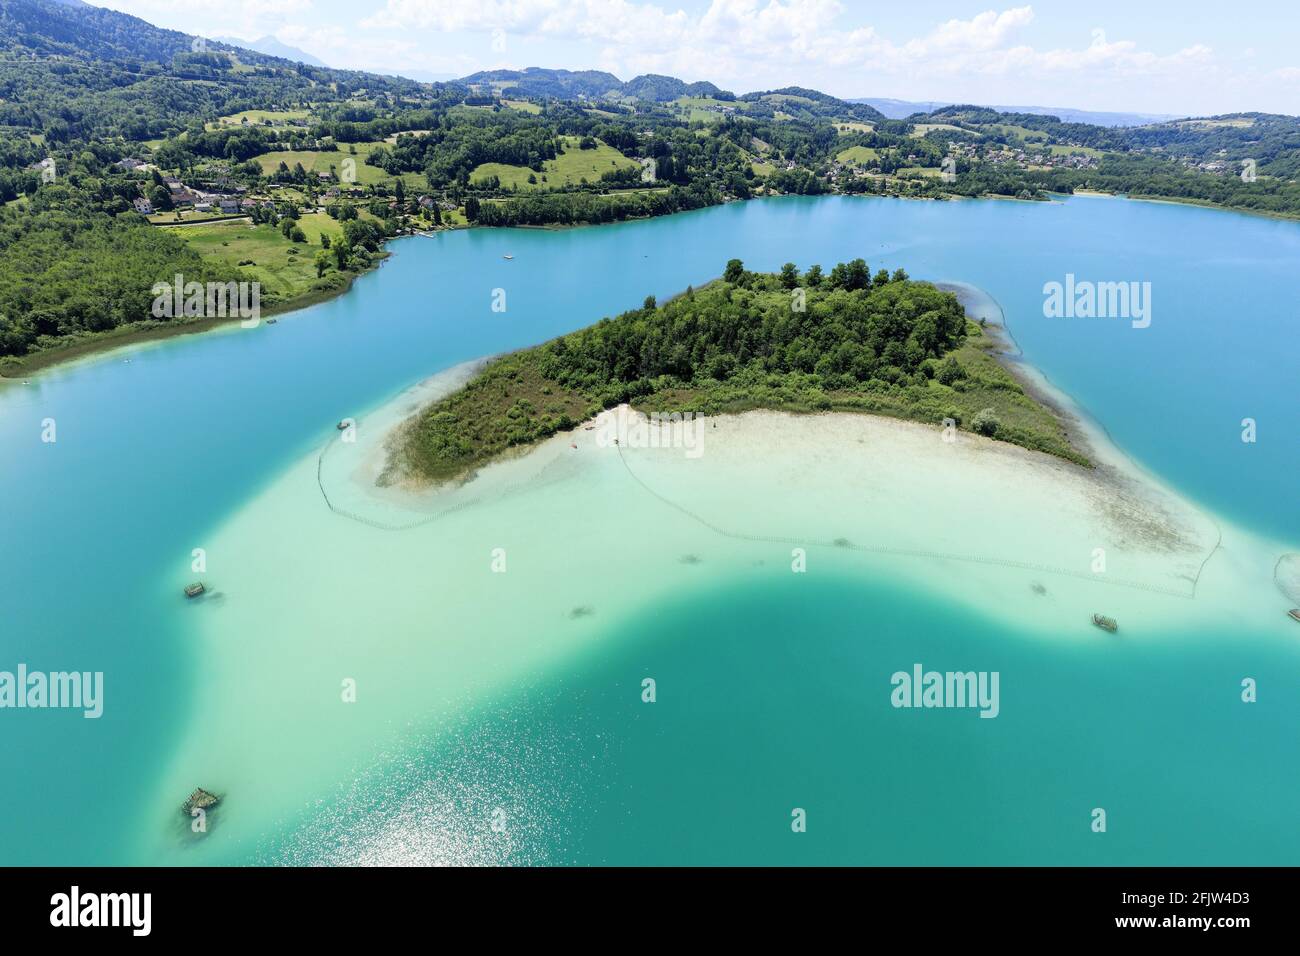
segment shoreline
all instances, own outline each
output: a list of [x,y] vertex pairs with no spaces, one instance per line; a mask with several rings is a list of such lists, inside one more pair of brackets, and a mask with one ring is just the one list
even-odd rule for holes
[[[189,335],[198,335],[226,329],[245,320],[237,317],[205,318],[183,323],[168,322],[149,325],[135,323],[81,338],[66,345],[60,345],[24,356],[7,356],[0,359],[0,383],[18,383],[25,377],[84,360],[105,358],[117,350],[137,345],[162,342]],[[350,291],[356,280],[375,271],[394,254],[383,247],[364,271],[350,274],[346,282],[336,289],[311,291],[268,307],[262,310],[259,324],[267,319],[291,314],[340,297]]]
[[1286,222],[1300,222],[1300,213],[1292,214],[1223,205],[1200,199],[1168,196],[1152,196],[1118,193],[1092,189],[1078,189],[1069,194],[1051,194],[1059,195],[1114,199],[1180,206],[1191,206]]
[[[198,320],[178,325],[170,323],[144,328],[134,324],[83,338],[65,346],[61,345],[25,356],[0,357],[0,386],[80,360],[105,356],[120,348],[217,330],[242,320],[236,318]],[[357,279],[374,271],[394,253],[388,249],[389,243],[399,239],[423,237],[425,232],[386,239],[379,254],[366,270],[353,274],[340,288],[307,293],[265,309],[262,317],[270,318],[303,310],[345,295]],[[1146,197],[1092,190],[1078,190],[1069,194],[1052,193],[1048,196],[1108,198],[1196,207],[1283,221],[1300,222],[1300,216],[1222,206],[1197,200],[1184,200],[1173,197]],[[827,193],[847,199],[896,199],[919,202],[996,200],[1053,204],[1060,200],[1022,200],[1017,197],[992,195],[974,197],[948,193],[941,197],[886,196],[837,193]],[[566,231],[629,222],[644,222],[664,216],[627,218],[610,223],[564,223],[507,227],[489,227],[470,224],[440,231],[449,232],[476,229],[514,228],[541,231]],[[791,198],[787,195],[759,196],[666,214],[680,215],[733,204],[770,199]],[[1014,369],[1007,367],[1008,372],[1014,376]]]
[[[797,540],[818,548],[921,560],[917,567],[937,561],[981,564],[1108,583],[1087,570],[1091,545],[1106,541],[1112,564],[1127,568],[1128,581],[1111,578],[1110,584],[1182,599],[1194,598],[1197,582],[1222,544],[1223,532],[1218,517],[1110,452],[1104,466],[1089,469],[1063,459],[971,433],[962,433],[955,445],[940,441],[940,428],[916,421],[852,412],[794,413],[776,410],[752,410],[704,418],[706,489],[690,476],[696,465],[666,440],[659,446],[602,447],[597,436],[622,413],[645,420],[626,405],[606,410],[578,427],[487,463],[462,480],[430,484],[376,482],[388,470],[389,444],[407,419],[393,413],[397,399],[375,413],[390,424],[335,464],[321,484],[331,502],[342,494],[350,496],[348,518],[402,535],[470,509],[491,508],[514,495],[540,493],[555,480],[580,483],[587,469],[625,468],[639,489],[708,533],[741,544],[777,540],[794,528],[817,528],[837,519],[813,506],[804,519],[757,534],[744,523],[721,520],[716,516],[754,505],[748,519],[766,524],[765,495],[735,494],[735,487],[764,480],[787,484],[791,476],[751,475],[747,465],[762,448],[780,448],[786,457],[798,449],[798,474],[818,470],[817,482],[865,486],[872,489],[863,499],[889,501],[889,513],[869,516],[887,533],[844,537],[823,530]],[[926,502],[959,486],[967,502],[956,511],[968,519],[928,537],[922,519]],[[1003,525],[1034,544],[1018,549],[992,530]],[[1033,517],[1051,508],[1054,532],[1045,535]],[[708,474],[720,453],[726,481]],[[1018,490],[992,500],[993,488]],[[1156,578],[1138,571],[1160,566]],[[974,517],[976,502],[987,512]]]
[[1006,318],[1006,312],[998,301],[983,289],[966,283],[951,280],[937,285],[951,288],[965,304],[977,294],[998,309],[999,321],[990,323],[983,329],[994,343],[988,352],[1012,378],[1023,387],[1028,396],[1046,408],[1060,424],[1070,445],[1090,460],[1090,470],[1119,482],[1138,481],[1158,487],[1168,494],[1182,496],[1178,491],[1119,445],[1104,425],[1074,397],[1053,382],[1048,375],[1027,359]]
[[997,309],[998,321],[989,320],[981,329],[991,340],[986,351],[1008,375],[1022,387],[1028,397],[1045,408],[1059,424],[1069,446],[1090,461],[1093,469],[1104,458],[1090,434],[1097,430],[1088,426],[1088,420],[1096,420],[1067,393],[1058,387],[1040,370],[1027,360],[1007,322],[1005,310],[997,299],[980,287],[956,280],[935,282],[936,287],[955,293],[970,317],[979,322],[979,316],[972,316],[970,306],[979,304],[977,295]]
[[[777,448],[781,459],[801,449],[793,466],[811,482],[829,482],[823,493],[803,500],[834,501],[841,484],[871,488],[858,503],[888,502],[887,514],[869,519],[887,524],[893,536],[810,534],[801,542],[831,552],[859,552],[863,560],[903,558],[922,579],[938,563],[998,566],[998,574],[1027,572],[1106,585],[1116,594],[1143,591],[1149,603],[1115,600],[1123,615],[1154,614],[1161,601],[1196,602],[1207,579],[1212,603],[1234,604],[1248,585],[1258,596],[1287,596],[1275,580],[1275,566],[1295,550],[1295,543],[1245,528],[1191,498],[1113,443],[1106,431],[1064,394],[1065,409],[1096,456],[1092,467],[966,431],[952,444],[942,443],[937,425],[883,415],[841,411],[804,413],[759,408],[703,418],[707,462],[737,434],[741,439],[720,485],[705,464],[703,489],[690,476],[700,465],[666,439],[660,448],[629,445],[626,450],[599,446],[600,429],[622,411],[643,422],[646,417],[625,405],[605,410],[574,428],[490,461],[459,480],[438,483],[376,482],[388,470],[390,442],[410,418],[394,412],[395,400],[372,413],[389,423],[326,476],[331,496],[344,487],[355,510],[345,517],[404,536],[433,523],[460,522],[463,510],[493,509],[518,496],[547,495],[551,484],[583,484],[600,456],[620,458],[632,485],[659,501],[655,508],[677,510],[701,531],[740,546],[788,539],[763,534],[717,521],[713,516],[753,506],[752,520],[762,526],[771,515],[760,503],[791,483],[791,474],[773,476],[751,466]],[[1234,610],[1266,630],[1287,633],[1285,620],[1259,600]],[[948,509],[957,520],[931,537],[922,533],[933,516],[927,509],[950,494],[970,500]],[[803,530],[836,521],[837,509],[814,505],[793,528]],[[404,391],[402,399],[440,381],[446,391],[452,372],[472,373],[470,362]],[[1087,563],[1100,543],[1112,566],[1099,576]],[[1055,561],[1021,559],[1033,546],[1056,552]],[[768,495],[744,493],[746,483],[777,482]],[[871,472],[889,475],[883,487]],[[1159,567],[1156,579],[1141,572]],[[991,554],[1011,548],[1012,556]]]

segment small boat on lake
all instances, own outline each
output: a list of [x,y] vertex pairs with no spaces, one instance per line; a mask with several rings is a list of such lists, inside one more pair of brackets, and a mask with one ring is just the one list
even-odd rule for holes
[[507,254],[506,254],[502,256],[506,260],[513,260],[513,255]]
[[184,589],[184,593],[186,597],[191,599],[204,594],[206,590],[205,585],[201,582],[196,582],[188,585]]
[[350,420],[345,419],[338,422],[336,428],[341,431],[348,429],[352,424]]
[[1096,626],[1111,633],[1116,633],[1118,626],[1115,619],[1101,614],[1094,613],[1092,616],[1092,623]]
[[1294,620],[1300,622],[1300,608],[1294,608],[1289,610],[1288,615]]

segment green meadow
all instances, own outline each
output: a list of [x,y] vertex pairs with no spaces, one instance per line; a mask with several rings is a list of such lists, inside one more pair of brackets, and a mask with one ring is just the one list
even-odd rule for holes
[[[481,164],[471,172],[471,181],[477,182],[495,175],[503,188],[519,190],[557,188],[580,184],[584,179],[589,183],[598,183],[602,173],[616,169],[638,167],[637,162],[628,158],[612,147],[598,140],[596,149],[581,150],[578,145],[578,137],[561,137],[565,151],[555,159],[544,162],[542,172],[536,172],[528,167],[494,163]],[[535,184],[528,181],[530,174],[536,178]]]
[[854,146],[841,151],[836,154],[836,160],[842,164],[857,165],[866,165],[877,160],[879,155],[874,148],[862,146]]

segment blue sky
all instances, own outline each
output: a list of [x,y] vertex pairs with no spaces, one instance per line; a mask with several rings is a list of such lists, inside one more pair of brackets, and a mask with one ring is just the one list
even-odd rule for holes
[[366,0],[92,0],[167,27],[207,36],[259,37],[270,34],[337,67],[463,75],[484,68],[536,66],[607,70],[625,79],[642,72],[668,73],[689,80],[707,79],[738,92],[788,85],[811,86],[842,97],[869,96],[1203,115],[1244,109],[1300,114],[1300,5],[1272,0],[1250,3],[1039,0],[1031,3],[950,0],[872,3],[824,0]]

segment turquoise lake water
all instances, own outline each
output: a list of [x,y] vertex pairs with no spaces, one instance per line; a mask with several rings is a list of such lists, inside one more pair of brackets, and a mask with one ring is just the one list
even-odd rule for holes
[[[1261,670],[1261,647],[1207,632],[1180,633],[1177,649],[1133,646],[1100,658],[1086,644],[1046,650],[1031,638],[955,605],[855,578],[795,585],[788,574],[773,572],[664,605],[564,676],[486,703],[478,714],[364,774],[365,786],[340,794],[329,808],[262,857],[263,862],[347,862],[370,855],[336,842],[339,831],[386,847],[372,861],[403,864],[426,856],[419,833],[455,833],[499,805],[536,821],[509,852],[483,862],[618,864],[1147,865],[1294,864],[1300,841],[1284,817],[1294,786],[1294,697],[1245,708],[1232,693],[1212,694],[1225,675]],[[889,673],[901,660],[999,670],[1003,688],[999,718],[980,720],[973,711],[897,711],[868,675]],[[1111,819],[1104,843],[1085,824],[1094,805],[1104,805]],[[642,703],[634,675],[655,674],[660,693],[653,707]],[[808,810],[808,832],[795,835],[786,824],[794,806]],[[1294,675],[1296,661],[1275,653],[1269,668]],[[470,832],[450,858],[476,859]],[[519,783],[517,790],[492,785],[503,776]],[[1199,696],[1182,695],[1184,685],[1206,688]]]
[[[5,502],[0,570],[0,667],[105,672],[105,717],[93,722],[76,712],[0,711],[0,863],[185,862],[158,849],[173,821],[142,811],[185,738],[207,677],[194,647],[209,610],[179,598],[191,552],[332,435],[335,420],[369,411],[420,379],[461,362],[536,342],[714,277],[734,255],[756,270],[864,257],[870,265],[979,286],[999,301],[1025,358],[1083,406],[1134,460],[1211,512],[1295,550],[1300,538],[1300,415],[1296,370],[1300,365],[1300,225],[1191,207],[1082,197],[1059,203],[932,203],[830,197],[755,201],[650,221],[567,231],[467,231],[394,242],[395,256],[343,297],[254,330],[231,330],[121,351],[0,388],[0,501]],[[400,742],[300,793],[302,813],[268,828],[255,845],[222,846],[217,829],[194,862],[346,861],[380,826],[455,829],[428,806],[489,800],[464,781],[511,776],[533,823],[502,859],[471,833],[448,859],[474,862],[1295,863],[1300,847],[1290,805],[1300,779],[1296,755],[1300,654],[1271,630],[1180,632],[1101,659],[1073,645],[1049,645],[919,591],[841,570],[797,596],[780,580],[722,574],[600,637],[604,650],[494,689],[436,731],[415,721]],[[964,654],[1029,692],[994,721],[958,711],[911,723],[855,675],[879,659],[962,663]],[[1042,285],[1070,274],[1082,279],[1152,283],[1152,325],[1138,330],[1124,320],[1044,318]],[[648,713],[623,684],[641,662],[695,693],[666,695]],[[1073,823],[1100,791],[1123,820],[1101,845]],[[255,666],[276,635],[253,622],[219,636]],[[1251,708],[1209,691],[1246,671],[1272,690]],[[795,805],[809,807],[809,831],[796,839],[781,821]],[[1241,442],[1242,418],[1257,421],[1258,442]],[[44,418],[57,420],[58,442],[40,442]],[[610,557],[636,573],[635,547]],[[307,581],[285,603],[317,601]],[[848,639],[871,619],[875,643]],[[490,310],[495,288],[508,294],[505,314]]]

